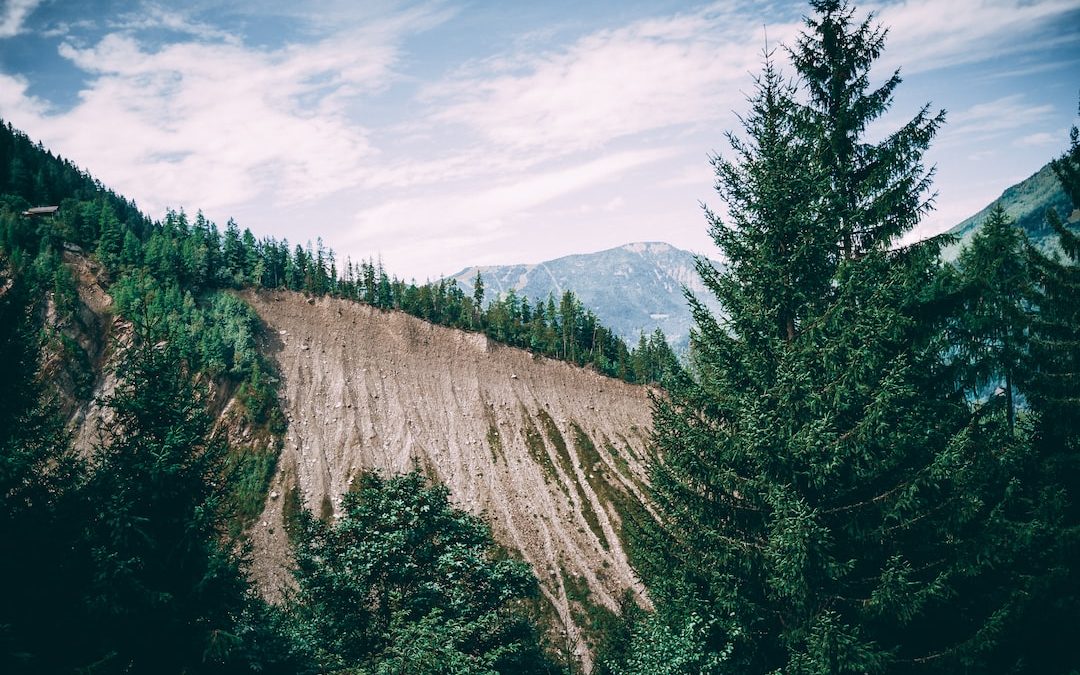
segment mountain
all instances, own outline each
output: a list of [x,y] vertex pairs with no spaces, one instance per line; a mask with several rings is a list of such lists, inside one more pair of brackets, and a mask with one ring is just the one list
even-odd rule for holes
[[1013,220],[1016,226],[1022,229],[1035,244],[1044,248],[1055,248],[1056,238],[1046,222],[1045,213],[1051,208],[1058,212],[1063,219],[1075,227],[1080,219],[1080,213],[1071,213],[1069,200],[1049,163],[1030,177],[1006,189],[995,201],[947,231],[959,237],[959,242],[946,248],[944,255],[949,259],[955,258],[959,251],[979,229],[994,204],[1000,201],[1006,212]]
[[155,223],[86,174],[7,125],[0,127],[0,307],[11,287],[36,298],[32,315],[42,357],[40,377],[67,420],[73,447],[85,457],[111,446],[108,403],[136,343],[134,320],[165,337],[155,347],[171,344],[206,393],[215,432],[228,439],[228,480],[214,485],[226,513],[215,526],[250,543],[250,578],[269,599],[279,598],[291,583],[291,541],[303,507],[329,522],[341,513],[342,498],[363,471],[397,472],[416,468],[446,487],[454,505],[484,519],[508,555],[530,562],[540,581],[543,629],[587,668],[600,626],[627,596],[649,604],[624,551],[623,519],[644,509],[652,409],[649,390],[540,353],[507,347],[480,333],[433,324],[405,312],[420,304],[445,321],[455,312],[461,327],[472,327],[473,304],[458,293],[440,296],[366,268],[363,286],[337,278],[322,249],[307,252],[257,238],[230,222],[223,233],[211,222],[172,211]]
[[[452,276],[467,294],[471,295],[476,274],[481,274],[488,297],[514,290],[518,295],[534,299],[560,295],[567,290],[573,291],[585,307],[593,311],[603,324],[611,328],[631,346],[635,344],[641,331],[650,333],[659,327],[675,347],[685,347],[693,321],[681,289],[685,286],[714,311],[718,309],[712,294],[705,289],[694,268],[694,254],[662,242],[640,242],[594,253],[572,255],[536,264],[527,264],[469,267]],[[1046,209],[1053,208],[1075,227],[1080,220],[1080,213],[1069,214],[1069,202],[1049,163],[1032,176],[1005,190],[999,198],[1007,212],[1035,244],[1052,250],[1057,240],[1045,220]],[[943,255],[952,260],[979,228],[992,207],[992,203],[947,231],[960,239],[946,248]]]
[[475,275],[480,272],[488,296],[505,293],[512,289],[520,296],[545,299],[551,294],[557,299],[566,290],[572,290],[584,306],[592,310],[604,325],[612,329],[632,346],[636,343],[641,332],[650,333],[660,327],[673,345],[686,345],[692,321],[683,292],[685,286],[701,299],[712,300],[694,269],[694,254],[662,242],[641,242],[594,253],[572,255],[536,264],[470,267],[452,276],[467,294],[472,294]]

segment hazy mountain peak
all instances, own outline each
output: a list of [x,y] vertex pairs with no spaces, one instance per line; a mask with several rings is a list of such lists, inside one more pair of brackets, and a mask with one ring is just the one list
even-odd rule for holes
[[641,332],[651,333],[659,326],[674,345],[686,344],[692,322],[683,292],[684,286],[700,297],[709,298],[695,270],[694,254],[663,242],[633,242],[595,253],[575,254],[536,264],[470,267],[452,276],[467,293],[471,293],[477,271],[481,274],[489,298],[512,290],[531,299],[545,299],[550,295],[558,296],[571,289],[584,305],[595,313],[604,324],[633,345]]

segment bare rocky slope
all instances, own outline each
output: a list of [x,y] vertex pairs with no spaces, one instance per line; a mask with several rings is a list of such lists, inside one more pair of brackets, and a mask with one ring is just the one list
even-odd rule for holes
[[[545,597],[566,636],[566,645],[588,667],[591,658],[584,632],[592,605],[614,609],[626,591],[648,604],[623,549],[622,516],[643,503],[651,406],[647,389],[605,377],[596,372],[501,345],[480,334],[436,326],[403,314],[334,298],[308,298],[293,292],[247,292],[240,294],[258,313],[266,328],[261,347],[277,368],[279,402],[289,424],[263,513],[251,530],[253,578],[268,597],[278,597],[290,580],[285,512],[302,504],[322,517],[332,518],[343,494],[361,470],[400,472],[417,467],[449,488],[454,504],[488,521],[498,541],[534,566]],[[84,256],[67,254],[64,259],[77,278],[79,301],[77,315],[65,322],[46,319],[78,346],[79,360],[57,350],[45,368],[61,394],[77,447],[91,453],[102,409],[96,400],[111,393],[116,380],[107,364],[125,341],[126,323],[112,316],[111,300],[98,279],[98,268]],[[256,442],[235,413],[235,388],[210,385],[219,427],[239,446]]]
[[365,305],[331,298],[309,299],[292,292],[247,292],[241,296],[253,306],[268,328],[265,347],[279,368],[279,393],[288,424],[287,435],[263,515],[253,531],[255,578],[271,596],[287,583],[284,515],[293,494],[314,512],[329,518],[359,471],[369,469],[400,473],[416,466],[448,486],[455,504],[489,521],[499,542],[520,553],[537,571],[545,597],[557,611],[572,649],[582,656],[586,650],[578,629],[589,602],[613,609],[627,589],[643,597],[622,545],[621,522],[627,508],[642,502],[651,408],[647,390],[571,365],[492,343],[485,336],[436,326],[398,312],[384,312]]

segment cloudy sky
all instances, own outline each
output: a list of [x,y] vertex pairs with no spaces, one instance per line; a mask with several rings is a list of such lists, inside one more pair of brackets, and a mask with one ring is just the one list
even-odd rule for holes
[[[302,243],[319,235],[343,257],[381,256],[392,273],[424,280],[477,264],[531,262],[638,241],[664,241],[699,252],[712,253],[699,204],[718,207],[707,157],[725,151],[724,130],[735,128],[766,45],[792,44],[807,6],[799,2],[585,0],[416,2],[331,0],[146,2],[138,0],[0,0],[0,117],[75,162],[158,218],[167,206],[202,212],[222,225],[230,216],[255,233]],[[1080,0],[878,0],[859,5],[860,11],[874,10],[891,32],[878,76],[900,66],[904,80],[892,110],[870,133],[885,134],[928,102],[948,111],[948,122],[928,158],[937,166],[938,210],[921,225],[925,234],[947,229],[1064,150],[1080,93]]]

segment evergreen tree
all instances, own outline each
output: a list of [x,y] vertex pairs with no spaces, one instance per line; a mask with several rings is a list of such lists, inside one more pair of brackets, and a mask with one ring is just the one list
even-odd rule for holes
[[889,244],[898,236],[911,229],[930,206],[925,197],[932,174],[924,172],[919,159],[944,120],[944,111],[931,116],[928,104],[906,124],[876,144],[864,141],[866,127],[890,108],[894,91],[901,81],[898,69],[877,89],[870,86],[870,69],[883,51],[887,31],[876,25],[872,14],[860,23],[854,21],[855,10],[844,0],[810,0],[816,15],[805,20],[808,30],[802,33],[790,55],[810,99],[806,106],[808,132],[816,142],[819,165],[828,167],[822,228],[835,236],[842,257],[850,258]]
[[[1048,255],[1031,246],[1026,247],[1036,283],[1032,300],[1039,311],[1032,326],[1033,338],[1031,367],[1033,371],[1029,394],[1032,405],[1041,415],[1044,433],[1057,436],[1059,443],[1078,432],[1074,422],[1080,409],[1080,304],[1076,300],[1080,295],[1080,239],[1074,230],[1066,227],[1058,213],[1049,210],[1047,220],[1058,236],[1060,255]],[[1070,132],[1070,149],[1052,163],[1053,169],[1075,209],[1080,209],[1080,131],[1074,126]]]
[[211,437],[211,420],[206,412],[204,396],[197,390],[173,340],[160,339],[150,327],[139,324],[135,344],[122,360],[118,375],[120,384],[106,402],[113,416],[101,427],[99,447],[95,448],[89,492],[96,509],[88,528],[95,576],[88,597],[91,619],[85,629],[97,646],[97,672],[206,672],[236,646],[233,623],[245,604],[245,586],[228,543],[222,539],[219,527],[224,499],[223,442]]
[[445,487],[427,485],[423,476],[416,472],[387,479],[370,472],[359,477],[358,488],[343,496],[340,521],[328,525],[303,511],[296,559],[299,590],[293,610],[297,628],[324,671],[428,673],[529,673],[554,672],[523,613],[523,600],[537,595],[537,581],[527,564],[499,557],[487,527],[476,518],[450,507]]
[[[1059,253],[1046,254],[1027,243],[1026,257],[1031,273],[1030,347],[1024,369],[1023,390],[1033,418],[1033,442],[1037,468],[1017,477],[1031,522],[1043,522],[1046,533],[1039,541],[1041,547],[1017,589],[1019,616],[997,658],[1006,663],[1017,663],[1016,671],[1039,673],[1080,672],[1080,656],[1072,646],[1080,620],[1080,494],[1080,305],[1080,240],[1053,210],[1046,217],[1058,236]],[[1070,148],[1051,165],[1075,209],[1080,207],[1080,134],[1075,126],[1070,131]],[[1029,536],[1030,528],[1023,529],[1020,536]]]
[[628,664],[666,663],[662,672],[856,673],[987,668],[986,658],[1014,617],[1011,578],[996,569],[1014,563],[1038,537],[1016,541],[1011,496],[1005,487],[1012,466],[1028,459],[1021,443],[1003,444],[1002,426],[973,414],[956,380],[939,282],[938,243],[930,242],[895,252],[887,248],[926,211],[929,175],[921,166],[922,154],[942,118],[922,112],[878,146],[862,141],[865,125],[888,108],[898,75],[868,94],[868,71],[883,47],[884,33],[868,20],[857,24],[847,3],[820,1],[792,55],[811,100],[801,109],[768,60],[743,124],[746,139],[732,139],[734,160],[716,160],[718,190],[730,211],[730,225],[709,214],[710,232],[729,264],[721,271],[700,260],[699,271],[725,311],[720,321],[694,301],[693,377],[679,376],[653,410],[658,458],[650,487],[658,519],[637,528],[638,562],[657,606],[657,615],[638,630]]
[[1015,426],[1017,378],[1021,376],[1027,342],[1028,322],[1025,300],[1031,293],[1029,272],[1024,255],[1025,235],[1012,225],[1001,204],[996,203],[983,225],[967,247],[960,253],[957,263],[966,300],[961,321],[963,327],[960,346],[968,369],[968,384],[974,397],[984,397],[986,387],[1001,387],[1010,431]]
[[81,592],[87,579],[87,558],[81,542],[81,526],[87,506],[83,498],[84,465],[72,451],[57,412],[44,397],[37,380],[38,354],[34,317],[33,289],[28,287],[25,278],[14,278],[6,262],[0,258],[0,461],[0,536],[4,549],[0,559],[0,671],[8,673],[34,673],[70,670],[84,652],[80,641],[86,618],[80,611]]

